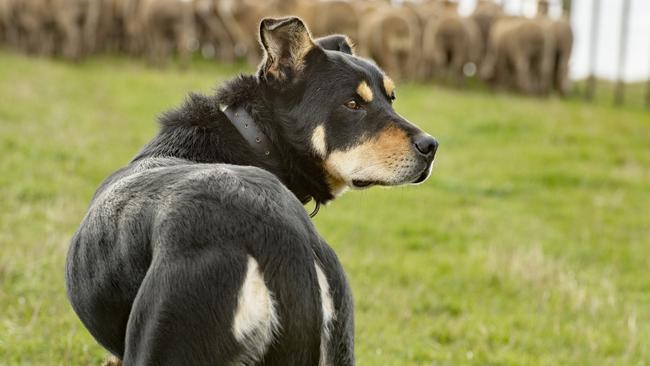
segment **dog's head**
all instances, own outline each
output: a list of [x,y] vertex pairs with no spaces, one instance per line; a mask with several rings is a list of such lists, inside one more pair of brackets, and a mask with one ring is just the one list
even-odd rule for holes
[[420,183],[428,178],[438,145],[437,141],[394,111],[393,103],[396,98],[395,86],[392,80],[373,63],[355,56],[353,46],[346,36],[337,35],[313,40],[305,25],[299,18],[291,17],[279,19],[264,19],[260,26],[260,39],[265,52],[264,59],[258,71],[258,78],[277,96],[273,99],[276,107],[298,125],[291,128],[301,132],[303,141],[313,158],[321,163],[327,177],[331,193],[337,195],[347,188],[363,188],[375,185],[389,186]]

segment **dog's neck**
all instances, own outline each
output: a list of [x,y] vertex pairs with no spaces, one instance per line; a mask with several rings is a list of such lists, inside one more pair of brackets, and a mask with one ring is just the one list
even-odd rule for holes
[[[215,96],[207,97],[202,95],[190,94],[184,105],[163,115],[160,119],[161,128],[157,136],[152,139],[132,161],[136,161],[148,157],[176,157],[200,163],[221,163],[256,166],[269,171],[278,177],[295,195],[303,204],[312,199],[324,204],[334,198],[321,163],[310,151],[308,142],[298,126],[274,107],[273,94],[254,76],[241,76],[220,87]],[[276,157],[269,159],[255,151],[227,117],[220,109],[225,106],[232,108],[243,107],[252,118],[277,152]]]

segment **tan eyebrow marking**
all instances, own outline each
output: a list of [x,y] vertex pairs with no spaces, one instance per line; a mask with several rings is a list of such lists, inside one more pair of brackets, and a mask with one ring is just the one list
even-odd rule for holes
[[373,99],[373,93],[372,91],[366,82],[367,81],[361,81],[358,86],[356,91],[359,96],[366,102],[371,102]]
[[383,83],[385,91],[387,94],[387,96],[391,97],[395,89],[395,85],[393,81],[390,77],[384,75],[383,79]]

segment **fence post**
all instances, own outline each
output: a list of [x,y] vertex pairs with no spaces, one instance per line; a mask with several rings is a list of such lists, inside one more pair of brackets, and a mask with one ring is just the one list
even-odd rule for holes
[[647,108],[650,108],[650,75],[649,78],[647,82],[646,98],[645,103]]
[[587,100],[592,100],[595,94],[596,82],[596,75],[597,52],[600,15],[600,10],[601,0],[593,0],[592,8],[590,40],[589,59],[589,74],[586,85],[585,96]]
[[623,0],[623,6],[621,20],[621,25],[619,45],[618,79],[616,87],[614,101],[618,106],[624,102],[625,85],[624,74],[627,58],[627,51],[629,27],[629,17],[631,0]]
[[648,77],[646,88],[646,92],[645,101],[646,107],[650,108],[650,61],[649,63],[648,74],[647,78]]

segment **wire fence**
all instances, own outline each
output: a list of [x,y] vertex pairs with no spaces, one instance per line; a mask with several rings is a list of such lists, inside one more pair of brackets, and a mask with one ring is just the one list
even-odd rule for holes
[[[627,98],[638,98],[638,91],[629,95],[629,84],[635,84],[634,90],[644,89],[641,94],[642,103],[650,109],[650,1],[644,0],[553,0],[551,4],[551,15],[557,17],[563,15],[571,17],[573,27],[576,33],[576,41],[573,52],[577,62],[572,62],[572,75],[578,86],[574,91],[589,101],[594,100],[596,94],[611,93],[612,102],[617,105],[625,104]],[[496,0],[512,15],[530,16],[535,13],[538,4],[538,0]],[[469,9],[478,0],[460,0],[463,4],[462,8]]]

